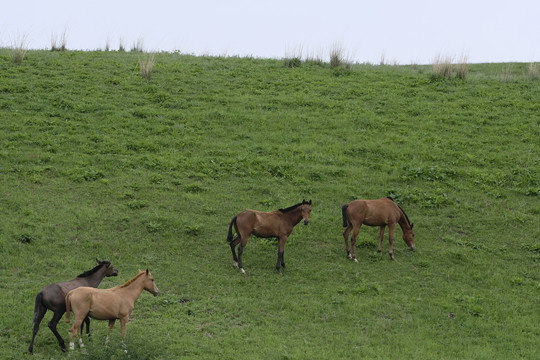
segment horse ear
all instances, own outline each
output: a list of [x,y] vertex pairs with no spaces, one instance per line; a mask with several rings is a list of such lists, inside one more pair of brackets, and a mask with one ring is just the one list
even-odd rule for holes
[[308,203],[310,206],[312,204],[312,200],[310,199]]
[[150,274],[149,273],[148,267],[146,270],[146,275]]
[[413,229],[414,223],[411,223],[411,229]]
[[95,259],[98,264],[102,263],[98,260],[98,259],[97,257],[96,259]]

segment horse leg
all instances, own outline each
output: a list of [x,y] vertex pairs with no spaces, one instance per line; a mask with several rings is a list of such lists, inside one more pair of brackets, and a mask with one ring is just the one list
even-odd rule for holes
[[109,319],[108,331],[105,342],[106,347],[107,346],[109,341],[109,336],[112,331],[113,328],[115,324],[116,319],[111,319],[110,321]]
[[82,320],[77,316],[75,316],[75,319],[73,325],[69,331],[71,334],[70,346],[70,350],[74,350],[75,346],[74,340],[78,337],[79,339],[79,343],[80,347],[84,347],[83,343],[82,342],[82,338],[80,337]]
[[67,351],[66,350],[65,344],[63,339],[57,330],[57,325],[60,320],[65,312],[63,308],[62,310],[56,310],[51,320],[48,324],[48,326],[55,336],[56,337],[60,347],[63,352]]
[[35,338],[36,335],[39,329],[40,324],[47,310],[47,308],[46,307],[42,305],[41,301],[40,292],[36,298],[36,305],[34,313],[33,321],[34,325],[33,330],[32,339],[30,344],[28,350],[32,355],[33,353],[33,346]]
[[396,225],[396,223],[394,223],[388,225],[389,231],[389,255],[391,259],[391,260],[395,260],[395,258],[393,254],[393,246],[394,236],[394,232]]
[[86,326],[86,333],[88,338],[90,338],[90,331],[89,327],[90,323],[90,319],[89,316],[86,316],[84,320],[84,324],[82,327],[81,325],[81,336],[82,338],[82,333],[84,326],[85,324]]
[[234,239],[230,242],[230,245],[233,257],[233,266],[234,268],[238,268],[238,258],[235,249],[236,245],[237,246],[241,239],[237,234]]
[[358,261],[355,255],[355,249],[356,241],[361,227],[361,223],[358,227],[354,227],[353,232],[351,239],[351,252],[349,256],[349,258],[353,260],[354,262],[358,262]]
[[347,255],[348,258],[350,258],[350,249],[348,240],[350,232],[352,229],[352,225],[350,224],[349,223],[343,233],[343,235],[345,243]]
[[382,252],[382,244],[386,225],[382,225],[381,227],[380,225],[379,240],[377,252]]
[[242,235],[240,243],[238,247],[238,267],[240,268],[241,272],[245,274],[245,270],[243,268],[242,259],[242,255],[245,247],[247,243],[248,237],[249,236],[243,237]]
[[280,237],[279,239],[278,252],[278,256],[276,266],[277,271],[280,272],[280,265],[284,268],[285,268],[284,255],[284,248],[287,238],[288,237]]
[[129,317],[121,318],[120,319],[121,327],[122,345],[124,349],[124,353],[127,353],[126,345],[125,343],[127,332],[126,324],[128,323]]

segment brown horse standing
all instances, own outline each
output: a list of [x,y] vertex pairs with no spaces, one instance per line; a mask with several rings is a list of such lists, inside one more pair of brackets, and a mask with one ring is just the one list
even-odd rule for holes
[[80,336],[80,329],[83,319],[87,316],[99,320],[109,320],[109,331],[107,336],[107,340],[112,329],[117,319],[120,319],[122,337],[125,342],[126,332],[126,325],[133,310],[135,302],[143,291],[146,290],[156,296],[160,293],[155,283],[154,279],[147,269],[146,271],[141,271],[133,278],[122,285],[108,289],[99,289],[88,287],[80,287],[73,290],[68,293],[65,299],[66,307],[66,323],[70,323],[70,311],[73,311],[75,318],[74,323],[70,330],[71,336],[70,349],[74,349],[74,339],[79,335],[79,343],[82,348],[83,346]]
[[[33,354],[33,344],[41,322],[48,309],[54,313],[52,318],[48,326],[57,339],[62,351],[66,350],[64,341],[56,329],[57,324],[65,312],[66,308],[65,301],[66,294],[71,290],[81,286],[93,287],[97,287],[104,277],[114,276],[118,276],[118,270],[112,266],[109,261],[100,261],[96,259],[98,265],[92,269],[85,272],[70,281],[50,284],[45,287],[36,295],[33,321],[34,325],[32,339],[28,351]],[[89,331],[89,319],[85,319],[88,334]]]
[[[277,237],[279,241],[278,255],[276,269],[280,272],[280,266],[285,268],[284,257],[284,248],[287,238],[292,232],[294,227],[303,219],[306,226],[309,222],[312,201],[303,201],[288,208],[270,212],[264,212],[253,210],[245,210],[234,217],[230,223],[227,240],[230,244],[234,261],[233,266],[240,269],[245,274],[242,263],[242,253],[251,234],[255,235],[256,237],[267,238]],[[233,240],[232,227],[234,227],[237,234]],[[235,248],[238,244],[238,257],[236,254]]]
[[[374,200],[356,200],[342,206],[343,224],[346,228],[343,232],[348,258],[357,261],[355,254],[355,246],[358,234],[363,224],[370,226],[380,226],[378,252],[382,252],[382,242],[384,235],[385,227],[388,226],[389,230],[389,254],[391,259],[395,260],[393,253],[394,230],[397,222],[400,226],[403,233],[403,239],[411,251],[415,249],[413,225],[409,220],[402,208],[394,202],[391,197]],[[351,248],[349,248],[348,239],[351,230],[353,230],[351,241]]]

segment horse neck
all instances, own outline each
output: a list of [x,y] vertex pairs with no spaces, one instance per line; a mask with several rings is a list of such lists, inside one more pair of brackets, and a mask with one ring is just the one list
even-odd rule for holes
[[294,226],[298,224],[302,219],[302,209],[299,205],[297,208],[286,213],[284,213],[287,220],[288,221]]
[[79,277],[75,279],[78,279],[80,283],[91,287],[97,287],[103,279],[105,276],[106,268],[107,267],[103,266],[100,268],[94,273],[89,276],[85,277]]
[[407,231],[411,230],[411,227],[409,222],[407,219],[407,218],[401,209],[399,209],[400,217],[398,220],[398,222],[402,230],[403,231]]
[[125,295],[125,296],[130,298],[134,301],[138,298],[144,289],[144,283],[145,277],[146,276],[143,275],[139,276],[134,279],[130,280],[125,284],[119,288],[119,291],[122,291]]

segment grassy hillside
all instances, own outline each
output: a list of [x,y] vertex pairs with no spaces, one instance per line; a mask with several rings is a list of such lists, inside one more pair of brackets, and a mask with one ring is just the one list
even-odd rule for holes
[[[526,64],[471,65],[467,80],[431,80],[429,67],[356,65],[349,69],[306,63],[287,69],[282,61],[241,58],[214,58],[158,54],[150,82],[141,78],[136,53],[29,51],[21,65],[13,64],[6,51],[0,53],[0,330],[2,359],[31,358],[25,353],[31,339],[34,298],[45,284],[70,279],[94,266],[95,258],[111,260],[120,276],[103,280],[102,289],[122,284],[142,269],[149,268],[162,294],[156,298],[144,292],[139,299],[127,331],[127,356],[122,350],[118,323],[108,348],[102,347],[108,323],[92,321],[93,341],[86,341],[87,357],[76,350],[70,358],[193,359],[343,359],[348,358],[449,359],[530,359],[539,357],[540,224],[540,82],[528,78]],[[358,244],[358,263],[347,260],[342,236],[341,205],[356,198],[377,198],[392,195],[416,225],[416,252],[409,252],[396,229],[395,261],[389,261],[386,238],[382,255],[376,252],[378,228],[362,228]],[[235,269],[225,235],[232,216],[247,208],[269,211],[292,205],[306,198],[313,201],[310,225],[298,225],[285,246],[286,271],[278,275],[274,269],[278,247],[274,240],[250,239],[244,253],[245,276]],[[48,326],[49,311],[36,338],[33,358],[45,359],[63,356]],[[58,329],[67,341],[69,326],[62,321]]]

